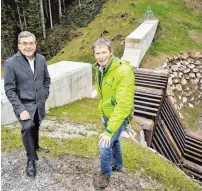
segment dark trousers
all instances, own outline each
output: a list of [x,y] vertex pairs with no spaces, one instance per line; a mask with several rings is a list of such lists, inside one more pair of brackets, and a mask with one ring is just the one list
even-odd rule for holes
[[39,123],[39,119],[37,109],[34,116],[34,120],[31,119],[22,121],[22,120],[20,121],[22,125],[22,131],[21,129],[22,139],[23,143],[27,154],[28,160],[38,160],[38,155],[37,157],[36,149],[39,148],[38,142],[39,140],[39,128],[40,124]]

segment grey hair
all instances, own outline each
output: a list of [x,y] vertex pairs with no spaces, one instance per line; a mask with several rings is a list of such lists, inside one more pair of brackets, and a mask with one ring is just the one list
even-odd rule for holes
[[112,51],[112,45],[111,41],[102,37],[102,38],[99,39],[93,44],[92,49],[94,54],[94,50],[96,46],[106,45],[111,53]]
[[24,37],[33,37],[36,42],[36,38],[34,34],[28,31],[22,31],[18,36],[18,43],[20,43],[20,39]]

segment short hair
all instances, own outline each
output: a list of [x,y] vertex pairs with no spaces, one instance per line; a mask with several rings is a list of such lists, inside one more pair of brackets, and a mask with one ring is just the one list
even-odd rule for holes
[[20,39],[24,37],[30,37],[30,36],[34,38],[35,42],[36,40],[36,38],[34,34],[28,31],[22,31],[18,36],[18,43],[20,43]]
[[107,46],[110,52],[112,52],[112,45],[111,41],[102,37],[102,38],[99,39],[93,44],[92,49],[94,54],[94,50],[96,46],[105,45]]

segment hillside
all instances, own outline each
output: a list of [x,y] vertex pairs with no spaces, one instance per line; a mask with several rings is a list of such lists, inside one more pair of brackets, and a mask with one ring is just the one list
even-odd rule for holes
[[158,0],[154,1],[148,0],[136,0],[135,2],[131,0],[116,0],[118,1],[108,0],[101,11],[89,25],[85,27],[77,29],[75,33],[76,38],[72,39],[59,53],[48,62],[50,64],[63,60],[73,60],[93,63],[94,60],[91,49],[92,43],[99,38],[101,33],[104,33],[105,37],[111,39],[113,43],[115,55],[120,56],[123,54],[125,37],[135,29],[143,20],[145,11],[149,5],[157,19],[161,20],[153,43],[142,62],[141,67],[153,68],[157,66],[168,56],[177,52],[195,50],[202,51],[202,28],[202,18],[200,6],[202,1],[194,1],[193,6],[190,1],[178,0],[180,1],[172,0]]

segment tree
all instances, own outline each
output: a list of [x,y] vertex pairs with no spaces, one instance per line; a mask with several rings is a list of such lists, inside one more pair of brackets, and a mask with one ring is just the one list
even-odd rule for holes
[[49,17],[50,21],[50,26],[52,30],[53,28],[52,15],[51,9],[51,5],[50,0],[48,0],[49,8],[49,15],[50,19]]
[[39,0],[40,6],[40,14],[42,27],[43,35],[44,39],[46,39],[46,33],[45,24],[44,13],[43,4],[43,0]]
[[58,0],[59,10],[59,20],[61,20],[62,16],[62,11],[61,4],[61,0]]

